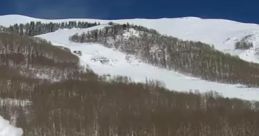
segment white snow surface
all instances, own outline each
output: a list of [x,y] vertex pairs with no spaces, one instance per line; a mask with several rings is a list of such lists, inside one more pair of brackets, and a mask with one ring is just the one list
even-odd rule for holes
[[[0,17],[0,25],[4,26],[8,26],[12,25],[16,23],[27,23],[31,21],[40,21],[45,23],[52,22],[82,21],[93,22],[99,22],[102,24],[107,24],[108,22],[123,23],[128,23],[132,24],[139,25],[156,30],[162,34],[173,36],[185,40],[200,41],[214,46],[217,49],[223,52],[228,53],[232,55],[238,56],[242,59],[249,62],[259,63],[259,25],[255,24],[242,23],[228,20],[218,19],[205,19],[194,17],[171,18],[151,19],[134,19],[112,20],[86,19],[54,19],[50,20],[46,19],[40,19],[19,15],[4,15]],[[249,41],[253,43],[254,47],[248,50],[236,50],[234,44],[239,41],[247,35],[252,35],[252,39]]]
[[0,116],[0,136],[22,136],[23,132],[22,129],[18,128],[15,127],[11,125],[9,121],[5,120],[4,118]]
[[103,25],[85,29],[61,29],[55,32],[36,36],[45,39],[51,42],[57,46],[63,46],[70,49],[72,52],[77,51],[81,51],[83,55],[79,56],[82,65],[86,65],[92,69],[96,73],[100,75],[106,75],[117,76],[117,75],[130,77],[133,81],[138,82],[146,82],[146,80],[156,80],[160,81],[164,83],[166,88],[173,90],[186,92],[191,91],[199,91],[203,93],[205,92],[214,91],[219,93],[225,97],[234,98],[238,98],[248,100],[254,100],[259,101],[259,88],[248,88],[242,85],[236,85],[228,84],[206,81],[201,79],[195,78],[181,74],[177,72],[164,69],[160,68],[144,63],[137,59],[133,56],[127,55],[117,50],[105,47],[103,45],[92,43],[76,43],[69,40],[69,37],[77,33],[79,34],[85,32],[95,29],[101,29],[107,25]]
[[[172,18],[150,19],[134,19],[112,20],[84,19],[56,19],[52,20],[44,19],[40,19],[19,15],[5,15],[0,17],[0,25],[7,26],[12,25],[16,23],[27,23],[31,21],[52,22],[82,21],[93,22],[99,22],[103,24],[107,24],[108,22],[123,23],[128,23],[132,24],[139,25],[156,30],[162,34],[173,36],[185,40],[200,41],[214,46],[217,49],[223,52],[238,56],[242,59],[249,62],[259,63],[259,25],[255,24],[243,23],[227,20],[219,19],[205,19],[194,17]],[[248,50],[235,50],[235,43],[248,35],[252,35],[252,39],[250,40],[254,45],[254,47]]]

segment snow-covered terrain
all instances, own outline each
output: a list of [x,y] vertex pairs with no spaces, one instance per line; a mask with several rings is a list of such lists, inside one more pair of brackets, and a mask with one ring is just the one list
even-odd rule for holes
[[113,49],[105,47],[101,45],[92,43],[91,44],[87,43],[75,43],[70,41],[69,37],[73,35],[73,34],[86,32],[90,30],[103,28],[105,25],[94,27],[87,29],[67,29],[59,30],[55,32],[36,36],[50,41],[55,45],[62,46],[71,49],[72,52],[76,52],[81,51],[82,55],[78,55],[81,60],[81,64],[89,66],[95,73],[102,75],[106,75],[108,74],[114,76],[118,75],[130,77],[133,81],[140,82],[146,82],[147,79],[152,80],[157,80],[163,82],[167,88],[179,91],[194,91],[198,90],[201,92],[215,91],[221,94],[226,97],[235,98],[239,98],[249,100],[259,100],[259,88],[247,88],[241,85],[234,85],[211,82],[191,77],[186,76],[177,72],[159,68],[143,63],[135,58],[134,56],[130,56]]
[[[167,88],[179,91],[191,91],[199,90],[200,92],[215,91],[219,92],[225,97],[246,99],[247,100],[259,100],[259,88],[247,88],[241,85],[222,84],[222,83],[211,82],[187,76],[176,72],[158,68],[141,62],[133,56],[129,56],[113,49],[107,48],[98,44],[83,44],[70,42],[68,38],[74,34],[85,32],[90,30],[103,28],[108,22],[123,23],[127,23],[139,25],[156,30],[162,34],[173,36],[185,40],[201,41],[212,45],[218,50],[238,56],[246,61],[259,63],[258,55],[256,55],[259,47],[259,25],[242,23],[227,20],[217,19],[204,19],[193,17],[177,18],[167,19],[169,18],[155,19],[136,19],[114,20],[79,19],[69,19],[53,20],[39,19],[17,15],[7,15],[5,16],[0,16],[0,25],[7,26],[17,23],[27,23],[31,21],[52,22],[75,21],[100,22],[103,25],[88,29],[70,29],[59,30],[55,32],[37,36],[47,40],[58,46],[63,46],[69,48],[73,52],[75,51],[80,58],[82,65],[87,65],[98,74],[103,75],[109,74],[113,76],[121,75],[122,76],[128,76],[138,82],[146,82],[146,79],[158,80],[164,82]],[[246,50],[235,50],[235,43],[240,41],[249,35],[249,42],[253,43],[253,47]],[[130,31],[130,33],[123,35],[126,37],[131,34],[137,35],[134,31]],[[79,55],[78,51],[81,51],[83,55]]]
[[22,136],[23,132],[22,129],[18,128],[15,127],[11,125],[9,121],[6,120],[0,116],[0,136]]
[[31,105],[31,101],[27,100],[14,99],[10,98],[1,98],[0,96],[0,106],[6,106],[4,105],[13,106],[25,107]]
[[[226,53],[238,56],[244,60],[251,62],[259,63],[259,25],[255,24],[240,23],[234,21],[219,19],[203,19],[195,17],[174,18],[170,19],[169,18],[155,19],[135,19],[113,20],[109,20],[87,19],[65,19],[55,20],[39,19],[18,15],[8,15],[4,16],[0,16],[0,25],[7,26],[17,23],[26,23],[32,21],[52,22],[73,21],[78,21],[99,22],[103,24],[107,24],[108,22],[125,23],[140,25],[145,27],[154,29],[161,33],[179,38],[185,40],[199,41],[213,45],[217,49]],[[249,42],[253,43],[253,48],[245,50],[235,50],[235,43],[241,40],[247,36],[251,36]]]

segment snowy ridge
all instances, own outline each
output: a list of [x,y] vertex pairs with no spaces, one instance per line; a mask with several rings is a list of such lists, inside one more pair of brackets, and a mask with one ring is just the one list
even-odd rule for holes
[[[132,24],[139,25],[156,30],[162,34],[173,36],[184,40],[199,41],[212,45],[217,49],[223,52],[238,56],[245,61],[259,63],[259,54],[257,49],[259,48],[259,25],[255,24],[242,23],[228,20],[218,19],[203,19],[195,17],[172,18],[150,19],[134,19],[112,20],[85,19],[53,19],[55,20],[41,19],[34,18],[18,15],[7,15],[3,16],[0,16],[0,25],[7,26],[12,25],[16,23],[27,23],[31,21],[52,22],[61,22],[76,21],[99,22],[102,24],[107,24],[108,22],[123,23],[128,23]],[[249,50],[236,50],[234,44],[248,35],[253,35],[253,43],[254,47]]]
[[104,47],[103,45],[91,43],[75,43],[70,41],[69,37],[77,33],[80,34],[92,30],[97,29],[101,29],[107,25],[102,25],[100,26],[94,27],[87,29],[67,29],[59,30],[55,32],[37,36],[38,37],[45,39],[51,42],[55,45],[59,46],[63,46],[70,49],[72,52],[77,51],[81,51],[82,55],[79,55],[82,65],[86,65],[92,69],[96,73],[100,75],[105,75],[118,76],[116,75],[126,76],[130,77],[133,81],[140,82],[146,82],[147,79],[152,80],[156,80],[160,81],[164,83],[166,88],[178,91],[197,91],[204,92],[215,91],[221,94],[226,97],[233,98],[239,98],[247,100],[259,100],[259,88],[247,88],[241,85],[235,85],[219,83],[207,81],[187,76],[174,71],[171,71],[153,66],[142,62],[138,60],[133,56],[130,56],[113,49]]

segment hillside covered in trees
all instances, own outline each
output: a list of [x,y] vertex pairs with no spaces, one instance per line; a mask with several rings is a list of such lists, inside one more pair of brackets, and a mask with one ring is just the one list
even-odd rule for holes
[[78,63],[79,59],[68,51],[60,49],[51,45],[51,44],[41,39],[24,36],[20,36],[16,34],[4,33],[0,33],[0,65],[3,66],[16,69],[19,69],[19,73],[23,74],[25,76],[32,77],[45,78],[54,80],[58,80],[69,77],[69,75],[73,73],[78,71],[78,67],[79,67]]
[[[109,78],[98,76],[89,70],[79,66],[79,59],[68,50],[53,46],[49,43],[41,39],[9,33],[0,33],[0,115],[11,121],[11,123],[22,128],[24,132],[24,136],[72,136],[141,136],[218,136],[241,135],[258,136],[259,132],[259,103],[234,99],[223,98],[215,93],[199,94],[198,92],[182,93],[167,90],[161,87],[157,81],[149,81],[145,84],[133,83],[126,77],[117,77]],[[132,48],[127,48],[129,53],[136,52]],[[159,66],[164,66],[162,62],[156,64]],[[195,46],[189,50],[200,48]],[[211,48],[207,46],[203,48],[210,50]],[[157,60],[153,57],[152,61]],[[146,31],[144,28],[138,28]]]
[[141,60],[148,63],[171,70],[171,69],[187,74],[207,80],[227,83],[244,84],[248,86],[259,86],[259,65],[251,63],[246,62],[236,57],[221,52],[216,50],[212,46],[199,42],[185,41],[169,36],[165,36],[160,34],[154,30],[151,30],[140,26],[136,26],[127,24],[121,25],[110,23],[110,26],[100,30],[94,30],[87,33],[73,35],[70,39],[75,42],[82,42],[80,43],[89,42],[100,43],[109,48],[114,48],[126,53],[130,54],[135,55]]

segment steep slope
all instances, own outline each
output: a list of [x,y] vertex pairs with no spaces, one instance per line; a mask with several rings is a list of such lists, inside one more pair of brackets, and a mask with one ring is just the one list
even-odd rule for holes
[[[77,74],[82,69],[78,66],[79,60],[76,56],[65,50],[61,48],[52,46],[51,44],[38,38],[23,36],[15,35],[17,34],[0,33],[0,94],[0,108],[5,108],[7,105],[8,112],[12,112],[12,107],[20,107],[24,108],[31,102],[29,101],[31,94],[37,85],[45,83],[61,81],[63,80],[74,79],[73,76],[78,78]],[[0,113],[6,113],[6,110],[0,110]]]
[[[59,47],[54,47],[49,43],[43,40],[36,38],[24,36],[20,36],[15,34],[4,33],[0,33],[0,67],[8,67],[11,69],[19,69],[18,73],[28,77],[41,78],[51,79],[53,81],[63,79],[67,77],[78,69],[78,58],[67,51],[57,48]],[[3,74],[5,73],[0,73]]]
[[[236,55],[246,61],[259,63],[258,51],[259,45],[259,26],[255,24],[251,24],[241,23],[233,21],[220,19],[203,19],[194,17],[176,18],[168,19],[170,18],[154,19],[136,19],[114,20],[109,20],[87,19],[62,19],[56,20],[38,19],[24,16],[16,15],[7,15],[5,16],[0,16],[0,25],[7,26],[12,25],[16,23],[27,23],[31,21],[52,22],[62,22],[75,21],[98,22],[105,24],[112,21],[112,22],[121,23],[123,24],[127,22],[131,24],[139,25],[157,30],[159,33],[168,35],[176,37],[185,40],[199,41],[213,45],[217,49],[223,52],[228,53],[232,55]],[[239,50],[235,49],[235,44],[243,39],[251,34],[252,39],[248,40],[253,43],[253,47],[249,49],[243,50]]]
[[[233,55],[239,55],[243,60],[257,62],[257,37],[258,25],[240,23],[232,21],[215,19],[202,19],[193,17],[169,19],[139,19],[117,20],[107,20],[85,19],[68,19],[54,20],[38,19],[16,15],[8,15],[6,16],[0,16],[0,25],[8,26],[17,23],[26,23],[32,21],[40,21],[44,23],[53,22],[83,21],[92,22],[99,22],[102,24],[107,24],[112,21],[118,23],[129,23],[143,26],[157,30],[159,33],[167,35],[172,35],[181,39],[188,40],[201,41],[212,45],[217,49],[223,52],[227,52]],[[83,32],[93,29],[74,29],[70,30],[59,30],[56,32],[38,36],[50,41],[59,46],[68,47],[78,55],[82,54],[81,59],[86,65],[86,63],[99,74],[121,75],[126,76],[130,75],[136,81],[146,82],[146,78],[163,81],[168,88],[179,90],[193,90],[208,91],[213,89],[226,94],[227,97],[235,97],[247,99],[257,99],[256,95],[258,88],[245,88],[241,85],[229,85],[228,94],[225,87],[225,85],[201,80],[193,80],[194,78],[181,75],[179,80],[179,76],[168,77],[168,71],[164,72],[164,76],[161,76],[163,72],[154,67],[150,68],[149,65],[147,66],[132,56],[128,56],[119,52],[99,46],[98,44],[93,44],[92,46],[82,47],[79,43],[78,46],[71,46],[75,44],[67,40],[71,36],[74,34]],[[235,49],[236,43],[242,41],[247,35],[251,35],[247,41],[253,43],[254,47],[246,50]],[[137,69],[135,68],[140,65],[139,62],[147,67]],[[144,69],[153,69],[153,72],[148,72]],[[126,71],[128,67],[132,67],[132,63],[135,66],[133,69],[130,68]],[[117,64],[116,68],[109,63]],[[176,81],[176,85],[172,85],[172,81]],[[204,87],[204,82],[209,83]],[[248,91],[251,95],[245,95]],[[161,71],[156,74],[152,74],[158,71]],[[180,75],[174,72],[173,75]],[[188,82],[189,85],[182,84]],[[119,66],[123,63],[124,67]],[[126,58],[124,59],[117,59],[119,58]],[[196,82],[189,82],[190,80]],[[118,54],[116,55],[110,55],[112,54]],[[141,71],[139,72],[133,72],[135,71]],[[129,65],[125,64],[129,63]]]
[[80,57],[81,63],[83,65],[87,65],[96,73],[102,75],[110,74],[110,75],[114,76],[118,75],[127,76],[138,82],[146,82],[146,80],[157,80],[163,82],[167,88],[179,91],[187,91],[191,90],[193,91],[198,90],[202,92],[216,91],[226,97],[234,98],[238,98],[250,100],[258,100],[259,93],[258,88],[247,88],[241,85],[222,84],[222,83],[211,82],[183,75],[174,71],[167,70],[163,69],[150,65],[144,63],[134,57],[135,56],[128,55],[110,48],[105,47],[99,44],[79,43],[75,43],[69,40],[71,36],[77,33],[79,34],[86,33],[91,30],[100,29],[104,28],[106,25],[85,29],[69,29],[59,30],[55,32],[37,36],[52,42],[55,45],[59,46],[63,46],[69,49]]
[[[113,48],[123,52],[127,54],[133,55],[144,62],[147,63],[170,70],[174,70],[207,80],[220,82],[227,83],[237,83],[244,84],[250,86],[259,86],[258,82],[259,80],[259,65],[246,62],[236,57],[233,57],[216,50],[208,45],[200,42],[183,41],[174,37],[164,36],[152,29],[147,29],[143,27],[126,24],[122,25],[115,24],[106,27],[100,30],[94,30],[87,33],[73,35],[70,39],[71,41],[79,43],[99,43],[109,48]],[[250,46],[243,43],[243,41],[238,44],[238,48],[245,48]]]
[[[20,126],[22,125],[17,124],[17,120],[21,121],[27,119],[32,104],[31,99],[32,95],[36,87],[36,89],[42,84],[51,83],[68,79],[72,79],[73,73],[78,73],[80,69],[78,66],[79,61],[77,57],[69,52],[59,47],[54,47],[49,43],[41,39],[32,37],[22,36],[16,34],[4,33],[0,33],[0,101],[0,136],[22,136],[23,130],[15,127],[16,125]],[[10,122],[6,120],[4,120],[9,118]],[[22,124],[24,125],[24,121]]]
[[[236,97],[251,100],[258,100],[256,91],[245,88],[239,90],[238,85],[226,85],[217,83],[213,83],[188,77],[175,72],[162,69],[143,63],[134,57],[112,49],[99,44],[81,44],[68,41],[69,37],[76,33],[81,33],[97,29],[101,29],[106,26],[99,26],[94,28],[84,29],[66,29],[38,36],[46,39],[58,45],[58,47],[54,47],[49,43],[36,38],[5,33],[0,35],[1,58],[0,69],[0,115],[10,120],[10,123],[0,117],[0,136],[21,136],[22,130],[9,125],[12,124],[22,128],[25,136],[83,136],[87,135],[91,136],[95,135],[100,136],[116,136],[137,135],[144,136],[148,135],[157,136],[179,136],[188,135],[192,136],[203,135],[207,136],[228,135],[250,135],[257,136],[259,133],[258,126],[259,128],[259,103],[232,99],[222,98],[216,93],[211,93],[201,94],[197,92],[193,93],[181,93],[167,90],[159,87],[159,83],[148,81],[148,84],[138,84],[130,82],[128,78],[118,77],[115,79],[107,80],[107,78],[97,76],[93,73],[82,73],[80,67],[77,67],[78,62],[78,58],[70,53],[70,50],[79,57],[82,65],[88,64],[92,68],[96,68],[98,73],[112,73],[112,75],[123,74],[132,76],[135,80],[137,75],[143,83],[151,77],[155,79],[163,79],[167,81],[166,85],[180,87],[191,85],[207,88],[220,88],[224,91],[226,97],[228,92],[231,97]],[[75,70],[79,73],[62,79],[55,82],[46,82],[34,75],[28,77],[18,73],[21,67],[27,69],[34,68],[35,70],[44,69],[51,75],[58,73],[65,74]],[[134,31],[130,31],[130,33],[124,35],[126,39],[131,33],[137,36],[139,35]],[[233,89],[233,91],[227,91],[226,89]],[[39,57],[48,61],[42,61]]]

